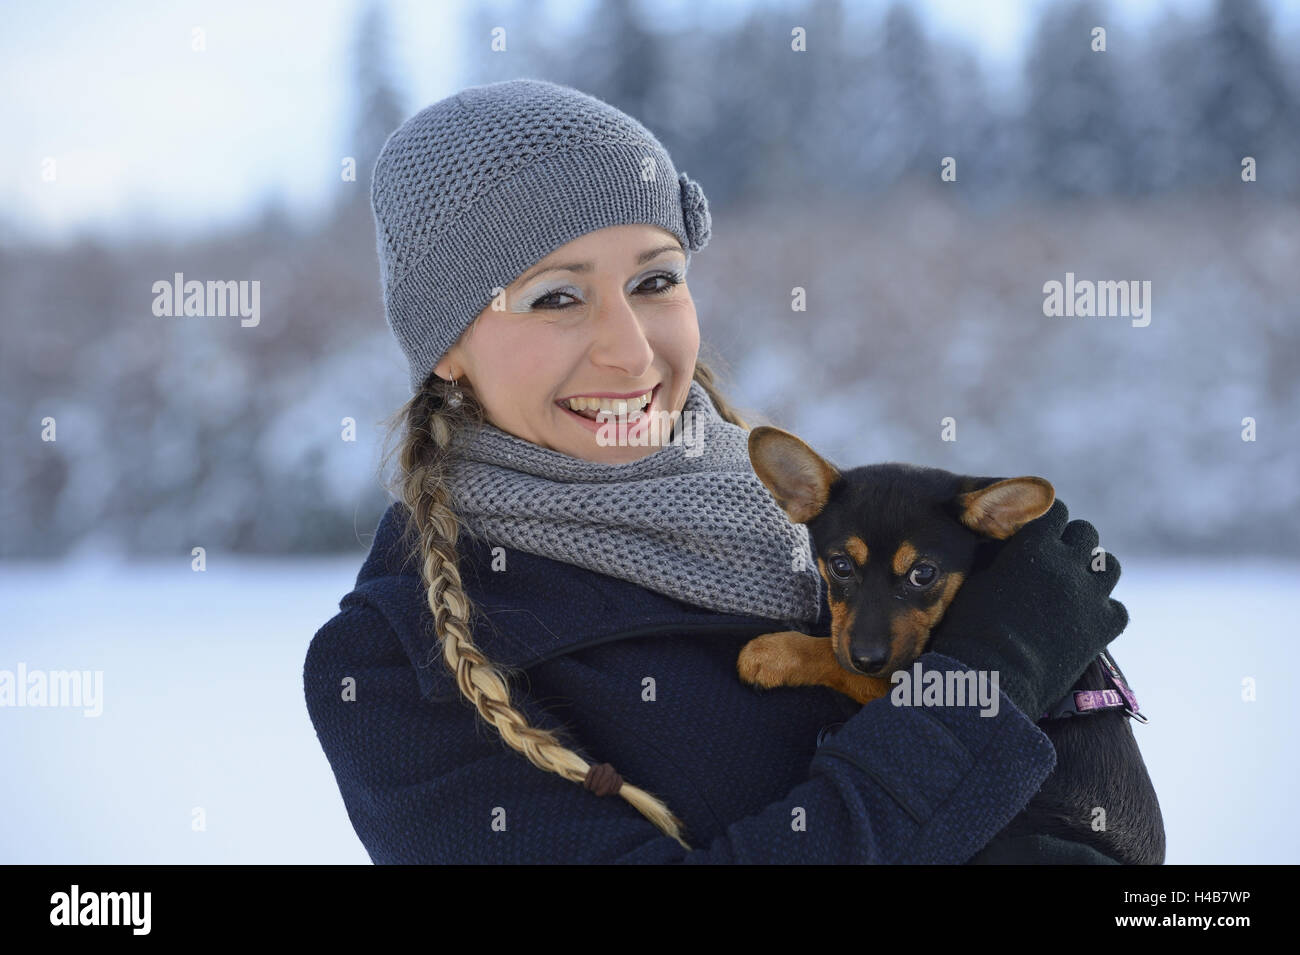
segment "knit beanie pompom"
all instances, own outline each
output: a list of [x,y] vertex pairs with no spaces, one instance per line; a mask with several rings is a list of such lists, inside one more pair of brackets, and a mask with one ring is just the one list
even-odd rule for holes
[[676,169],[665,148],[645,126],[611,105],[570,87],[535,79],[518,79],[466,88],[417,112],[389,136],[373,169],[371,192],[386,319],[409,363],[410,387],[417,391],[446,351],[501,291],[555,249],[591,231],[617,224],[656,224],[676,237],[689,258],[707,244],[712,230],[707,200],[700,185]]

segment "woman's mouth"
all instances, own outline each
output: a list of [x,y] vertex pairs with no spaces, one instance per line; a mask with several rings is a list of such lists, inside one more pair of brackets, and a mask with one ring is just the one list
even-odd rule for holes
[[[568,416],[574,419],[592,433],[596,433],[603,427],[611,425],[624,430],[630,435],[639,432],[650,421],[652,412],[657,409],[657,397],[663,382],[659,382],[650,392],[650,398],[643,409],[637,410],[636,399],[602,399],[599,407],[590,407],[594,402],[585,402],[588,406],[581,411],[575,410],[566,399],[555,402]],[[626,422],[620,421],[619,408],[626,408],[627,418]]]

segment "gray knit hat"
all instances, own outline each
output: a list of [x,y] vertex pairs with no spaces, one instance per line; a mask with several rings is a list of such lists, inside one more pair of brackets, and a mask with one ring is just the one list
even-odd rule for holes
[[371,190],[386,318],[409,362],[411,391],[415,393],[444,354],[498,293],[557,247],[589,232],[612,225],[646,223],[661,226],[680,240],[688,258],[707,244],[712,223],[702,188],[684,173],[678,174],[665,148],[645,126],[611,105],[570,87],[535,79],[518,79],[467,88],[421,110],[390,134],[374,166]]

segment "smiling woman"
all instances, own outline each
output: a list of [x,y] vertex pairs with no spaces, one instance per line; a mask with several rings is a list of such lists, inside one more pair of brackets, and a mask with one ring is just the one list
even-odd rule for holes
[[[748,427],[724,399],[700,353],[698,317],[685,279],[692,254],[706,245],[712,224],[704,194],[643,125],[606,103],[566,86],[523,79],[466,89],[415,114],[389,137],[375,167],[372,188],[387,319],[408,360],[412,397],[394,418],[401,427],[394,495],[354,589],[311,642],[304,670],[307,706],[355,829],[375,862],[965,862],[975,855],[1037,790],[1053,765],[1052,744],[1008,699],[991,718],[970,707],[927,714],[864,706],[827,687],[796,687],[765,694],[739,681],[739,648],[763,632],[794,629],[825,637],[830,617],[804,523],[793,524],[756,476],[748,456]],[[636,442],[637,425],[659,414],[681,415],[671,442]],[[624,424],[622,441],[602,442],[599,417]],[[964,663],[933,653],[928,669],[966,671]],[[833,725],[836,745],[817,748]]]
[[[682,411],[694,373],[700,341],[696,310],[686,283],[686,253],[667,230],[649,225],[617,225],[595,230],[565,244],[509,286],[489,305],[435,367],[437,377],[455,380],[478,401],[491,424],[523,440],[576,457],[606,463],[624,463],[658,449],[632,440],[657,414],[676,415]],[[611,444],[598,441],[601,413],[628,418],[625,443]]]

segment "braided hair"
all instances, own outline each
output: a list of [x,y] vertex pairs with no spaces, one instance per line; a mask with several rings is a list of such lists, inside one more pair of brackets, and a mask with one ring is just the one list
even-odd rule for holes
[[[622,779],[611,764],[591,764],[550,731],[531,726],[523,713],[512,704],[507,669],[489,660],[474,643],[470,622],[473,609],[461,582],[456,544],[462,522],[452,509],[447,481],[451,459],[463,433],[484,423],[483,409],[472,394],[464,391],[458,405],[447,401],[452,385],[431,371],[420,388],[390,419],[389,439],[400,426],[399,469],[386,488],[406,505],[411,516],[407,528],[410,556],[418,565],[439,640],[429,656],[440,654],[464,698],[472,703],[480,717],[498,731],[505,742],[543,771],[553,772],[600,795],[619,794],[667,835],[689,850],[682,823],[657,796]],[[719,391],[713,369],[701,359],[696,362],[694,376],[708,394],[723,419],[747,430],[749,426]]]

